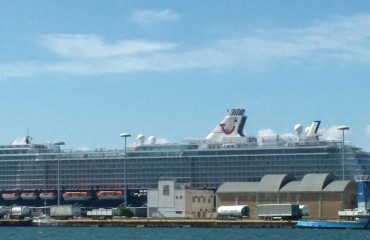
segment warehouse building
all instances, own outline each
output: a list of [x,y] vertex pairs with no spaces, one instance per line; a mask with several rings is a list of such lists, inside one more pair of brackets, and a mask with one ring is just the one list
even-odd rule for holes
[[148,189],[147,216],[153,218],[208,218],[214,210],[214,192],[207,190],[198,190],[186,188],[186,184],[179,184],[172,180],[159,180],[157,189]]
[[357,207],[357,185],[355,181],[338,181],[334,175],[330,174],[308,174],[303,177],[301,181],[296,181],[294,176],[287,174],[277,175],[265,175],[260,182],[226,182],[221,185],[216,192],[217,200],[217,206],[242,205],[248,205],[250,209],[250,218],[257,218],[256,207],[259,204],[278,204],[287,203],[303,205],[308,205],[310,210],[310,214],[307,218],[334,219],[338,218],[338,211],[346,209],[353,209]]

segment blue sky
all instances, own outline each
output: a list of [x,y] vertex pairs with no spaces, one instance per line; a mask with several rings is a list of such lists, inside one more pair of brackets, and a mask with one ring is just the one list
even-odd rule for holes
[[236,0],[230,1],[198,0],[176,1],[128,0],[106,1],[6,0],[1,2],[0,13],[0,103],[0,144],[7,144],[28,131],[36,143],[66,141],[66,148],[78,149],[109,148],[121,148],[123,143],[119,136],[120,132],[131,132],[134,141],[136,135],[155,136],[161,141],[180,142],[182,138],[203,138],[216,126],[230,108],[245,108],[248,119],[244,131],[246,135],[273,134],[294,134],[294,124],[310,125],[313,120],[322,120],[321,133],[327,139],[340,139],[341,135],[336,128],[339,124],[351,126],[345,137],[355,145],[370,150],[370,113],[369,109],[370,69],[370,3],[366,1],[256,1]]

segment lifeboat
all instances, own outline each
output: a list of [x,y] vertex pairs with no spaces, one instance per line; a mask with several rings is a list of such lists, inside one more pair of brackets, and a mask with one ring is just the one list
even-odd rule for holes
[[21,198],[25,200],[33,200],[37,198],[38,196],[36,193],[32,192],[30,193],[23,193],[21,194]]
[[91,197],[90,193],[86,192],[65,192],[63,195],[64,200],[67,201],[86,201],[90,199]]
[[100,191],[96,193],[99,200],[119,200],[123,199],[124,196],[123,191]]
[[18,197],[20,197],[18,193],[5,193],[3,194],[2,195],[3,199],[6,200],[16,200],[20,198]]
[[40,198],[44,200],[52,200],[56,198],[57,197],[55,193],[53,192],[43,192],[45,193],[40,193]]

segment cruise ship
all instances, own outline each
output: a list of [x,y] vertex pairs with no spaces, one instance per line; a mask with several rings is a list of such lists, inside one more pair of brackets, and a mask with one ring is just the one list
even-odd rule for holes
[[278,135],[263,137],[244,136],[243,130],[247,119],[244,109],[231,109],[220,123],[203,139],[186,139],[176,144],[157,144],[154,136],[145,140],[145,136],[139,135],[135,144],[129,144],[126,150],[123,148],[118,150],[98,149],[89,151],[67,150],[61,144],[35,144],[29,136],[22,137],[11,144],[0,146],[0,205],[53,205],[57,203],[58,186],[60,186],[60,204],[73,204],[77,203],[88,206],[116,205],[123,202],[126,186],[129,205],[145,205],[146,188],[156,188],[159,179],[173,179],[189,188],[215,190],[224,182],[260,181],[265,174],[293,174],[298,181],[307,173],[332,173],[340,179],[352,180],[354,175],[370,175],[370,154],[354,146],[337,141],[321,140],[318,131],[321,121],[314,121],[307,131],[302,131],[302,125],[296,125],[297,138],[285,138]]

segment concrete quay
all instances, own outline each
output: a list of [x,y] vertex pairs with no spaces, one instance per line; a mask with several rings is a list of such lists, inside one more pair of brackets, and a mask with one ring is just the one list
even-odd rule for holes
[[22,220],[24,219],[19,220],[15,219],[0,219],[0,226],[6,226],[4,227],[15,226],[23,226],[21,227],[28,226],[32,226],[32,219],[28,219]]
[[216,228],[294,228],[297,222],[295,221],[275,221],[253,220],[225,220],[203,219],[196,220],[194,219],[120,219],[102,220],[80,219],[75,220],[50,220],[50,224],[57,226],[84,227],[185,227]]

